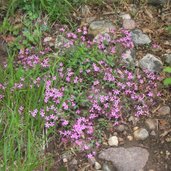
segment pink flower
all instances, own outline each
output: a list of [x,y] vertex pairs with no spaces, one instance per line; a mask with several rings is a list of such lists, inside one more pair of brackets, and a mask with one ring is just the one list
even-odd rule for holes
[[68,125],[69,121],[65,120],[62,121],[62,126],[64,126]]

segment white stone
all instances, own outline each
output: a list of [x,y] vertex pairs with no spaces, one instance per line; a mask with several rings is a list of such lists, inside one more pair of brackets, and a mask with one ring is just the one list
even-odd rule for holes
[[128,19],[128,20],[132,18],[131,17],[129,14],[121,14],[120,16],[123,20]]
[[101,167],[100,163],[96,162],[95,162],[94,166],[96,170],[102,169],[101,168]]
[[51,41],[52,39],[52,37],[45,37],[43,42],[45,43]]
[[63,158],[63,162],[66,163],[68,162],[67,158]]
[[133,140],[133,137],[130,135],[128,135],[127,138],[130,142],[131,141]]
[[119,142],[118,137],[117,136],[113,136],[109,138],[108,143],[110,146],[118,146]]

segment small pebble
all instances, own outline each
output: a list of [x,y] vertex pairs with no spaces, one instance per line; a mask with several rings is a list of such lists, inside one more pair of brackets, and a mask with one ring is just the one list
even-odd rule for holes
[[102,169],[101,168],[101,167],[100,163],[97,162],[96,161],[94,166],[96,170]]
[[63,162],[66,163],[68,162],[67,158],[63,158]]
[[164,106],[162,107],[158,110],[158,114],[161,115],[166,115],[170,114],[170,107],[168,106]]
[[113,136],[109,138],[108,143],[110,146],[118,146],[119,143],[118,138],[117,136]]
[[44,43],[48,42],[52,40],[52,37],[45,37],[43,41]]
[[140,128],[138,127],[134,127],[133,130],[135,131]]
[[78,163],[78,162],[75,158],[70,162],[71,164],[72,165],[77,165]]
[[122,125],[118,125],[115,129],[117,130],[115,131],[122,132],[125,130],[125,125],[121,124]]
[[144,140],[148,138],[149,136],[149,135],[148,131],[144,128],[140,128],[134,131],[134,138],[137,140]]
[[131,19],[124,19],[123,22],[123,28],[126,29],[131,30],[135,29],[136,25],[135,21]]
[[148,129],[151,130],[155,130],[157,127],[157,120],[155,119],[146,119],[145,123]]
[[155,136],[156,136],[156,132],[154,131],[155,130],[151,131],[150,135]]
[[127,19],[127,20],[131,19],[131,16],[128,14],[123,14],[120,16],[123,20]]
[[97,160],[93,157],[89,158],[88,157],[88,162],[92,165],[94,165],[96,161]]
[[130,142],[131,141],[133,140],[133,137],[130,135],[128,135],[127,138]]

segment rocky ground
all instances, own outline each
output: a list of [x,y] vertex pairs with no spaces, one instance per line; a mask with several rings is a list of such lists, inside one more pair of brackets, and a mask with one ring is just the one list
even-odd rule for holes
[[[97,151],[96,157],[91,157],[87,160],[82,154],[73,150],[72,147],[66,147],[55,141],[51,143],[47,149],[47,153],[51,152],[56,155],[54,164],[51,169],[55,171],[66,171],[64,170],[73,171],[171,171],[171,91],[167,88],[163,88],[163,102],[156,107],[152,108],[149,115],[140,119],[132,116],[127,119],[127,121],[115,127],[113,132],[107,133],[103,140],[103,145]],[[130,50],[126,51],[125,63],[128,63],[132,65],[147,69],[154,72],[161,72],[164,65],[171,65],[171,36],[166,32],[165,27],[171,23],[171,13],[170,6],[166,6],[161,9],[155,6],[138,6],[131,4],[126,4],[121,7],[116,7],[116,9],[111,8],[110,3],[105,5],[100,9],[92,6],[85,6],[78,10],[79,16],[75,13],[75,17],[81,26],[87,25],[89,29],[89,35],[92,39],[97,38],[98,34],[108,33],[110,29],[117,29],[122,27],[131,31],[131,35],[135,46],[134,50]],[[61,39],[55,39],[56,35],[50,34],[44,39],[44,43],[48,43],[49,45],[58,47],[60,43]],[[153,44],[153,48],[149,48],[149,43]],[[63,37],[61,41],[65,41]],[[5,51],[3,47],[2,51]]]
[[[103,146],[97,150],[97,155],[88,160],[81,157],[83,155],[74,152],[70,148],[66,153],[65,151],[60,159],[57,154],[58,162],[54,163],[52,170],[56,170],[56,167],[60,165],[64,166],[57,169],[57,170],[82,171],[100,170],[107,171],[167,171],[171,170],[171,113],[170,109],[171,105],[171,93],[169,89],[164,89],[163,92],[165,95],[163,98],[163,103],[156,107],[151,109],[151,113],[147,117],[141,118],[141,120],[131,116],[125,123],[115,127],[114,131],[104,138]],[[132,51],[127,50],[125,61],[127,63],[140,66],[154,72],[161,72],[164,65],[171,65],[171,37],[166,32],[164,28],[171,23],[169,15],[171,16],[170,6],[163,7],[162,11],[154,6],[138,6],[125,4],[125,8],[118,8],[113,10],[108,3],[104,5],[106,6],[101,9],[97,9],[94,7],[86,6],[82,7],[80,11],[81,15],[80,16],[81,26],[86,25],[89,27],[89,34],[92,38],[96,37],[99,33],[107,33],[112,28],[118,28],[122,27],[131,31],[133,41],[135,45],[135,49]],[[148,48],[148,44],[153,43],[153,48]]]

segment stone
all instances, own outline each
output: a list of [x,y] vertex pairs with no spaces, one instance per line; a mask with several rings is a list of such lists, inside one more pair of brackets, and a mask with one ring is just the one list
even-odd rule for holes
[[52,40],[52,37],[45,37],[43,41],[44,43],[48,42]]
[[110,32],[110,30],[115,29],[115,27],[112,22],[103,20],[98,20],[100,21],[94,21],[90,23],[89,28],[89,32],[88,30],[89,34],[98,35],[100,32],[101,34]]
[[124,19],[123,22],[123,28],[128,30],[132,30],[135,29],[136,25],[135,21],[132,19]]
[[160,115],[166,115],[170,114],[170,110],[171,111],[169,106],[162,106],[158,111],[157,113]]
[[75,158],[71,160],[70,164],[73,165],[77,165],[78,163],[78,162]]
[[151,43],[151,41],[148,35],[144,34],[141,30],[137,29],[136,29],[132,31],[131,32],[131,36],[133,41],[135,45],[143,45]]
[[130,142],[131,141],[133,140],[133,137],[130,135],[128,135],[127,138]]
[[99,158],[107,161],[111,161],[113,164],[117,169],[117,171],[138,171],[144,168],[146,164],[147,160],[148,162],[149,152],[145,149],[140,147],[136,147],[126,148],[121,147],[117,148],[109,148],[101,151],[99,155]]
[[144,140],[148,138],[149,137],[149,133],[148,132],[145,128],[140,128],[136,130],[135,130],[133,134],[134,134],[134,138],[137,140]]
[[122,132],[126,129],[127,129],[125,125],[121,124],[122,125],[119,125],[115,127],[116,131],[121,132]]
[[69,42],[70,41],[63,36],[62,35],[58,35],[55,40],[55,48],[60,48],[65,44]]
[[154,130],[158,127],[157,126],[158,123],[156,119],[152,119],[148,118],[150,119],[146,119],[145,123],[148,129],[150,130]]
[[164,54],[165,62],[169,65],[171,66],[171,54]]
[[128,121],[133,123],[133,125],[136,125],[139,120],[139,118],[132,116],[131,115],[128,119]]
[[156,136],[156,132],[154,131],[155,130],[151,131],[150,135],[155,136]]
[[67,158],[63,158],[63,162],[66,163],[68,162]]
[[167,3],[167,2],[171,2],[171,0],[148,0],[148,3],[155,6],[163,5]]
[[116,166],[115,168],[112,164],[105,162],[103,165],[103,169],[102,167],[103,171],[117,171]]
[[123,54],[124,56],[124,58],[122,60],[125,64],[135,66],[135,50],[131,49],[133,50],[127,49],[129,50],[125,50],[127,51]]
[[101,167],[100,163],[96,162],[95,162],[94,166],[96,170],[102,169],[101,168]]
[[121,14],[120,17],[124,20],[130,20],[131,18],[132,17],[128,14]]
[[91,14],[89,6],[85,5],[81,7],[81,15],[84,17],[86,17],[90,15]]
[[163,68],[163,63],[158,58],[151,54],[146,54],[139,62],[139,64],[142,69],[146,69],[151,72],[161,72]]
[[92,165],[94,165],[96,161],[97,160],[93,157],[89,158],[88,157],[88,162]]
[[117,136],[113,136],[108,139],[108,144],[111,146],[118,146],[119,142],[118,137]]

